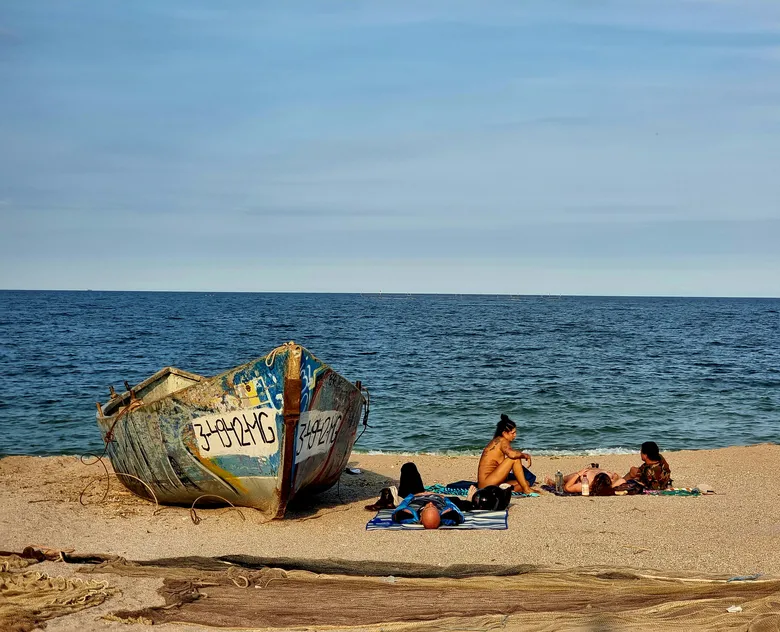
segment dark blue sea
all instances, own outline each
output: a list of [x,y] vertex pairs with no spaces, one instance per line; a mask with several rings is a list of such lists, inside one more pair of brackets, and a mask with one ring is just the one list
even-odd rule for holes
[[135,384],[168,364],[208,376],[261,356],[286,341],[296,340],[351,381],[361,380],[371,392],[370,427],[355,446],[358,451],[476,453],[488,441],[501,413],[507,413],[519,426],[517,446],[537,454],[637,451],[641,441],[656,440],[663,450],[709,448],[780,441],[780,299],[567,297],[460,295],[409,295],[0,291],[0,454],[71,454],[95,451],[103,446],[95,421],[95,401],[106,402],[109,384],[123,391],[123,380]]

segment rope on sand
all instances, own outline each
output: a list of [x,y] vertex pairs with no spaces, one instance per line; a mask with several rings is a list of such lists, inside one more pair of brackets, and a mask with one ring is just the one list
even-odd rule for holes
[[241,510],[228,500],[221,496],[213,494],[203,494],[194,500],[190,509],[190,516],[194,524],[196,525],[200,523],[202,519],[196,514],[195,506],[198,501],[203,498],[217,498],[230,505],[229,511],[232,509],[236,510],[243,520],[246,520]]
[[128,477],[138,481],[145,486],[154,501],[156,509],[152,515],[156,515],[160,509],[158,500],[152,488],[144,481],[138,477],[127,473],[113,473],[109,472],[103,460],[99,459],[105,470],[105,474],[100,477],[93,478],[82,491],[80,494],[79,501],[82,506],[86,506],[91,503],[84,502],[83,497],[85,493],[92,485],[105,479],[106,481],[106,488],[101,499],[96,502],[101,503],[107,498],[110,487],[110,476],[121,477]]
[[[131,474],[118,472],[110,473],[104,459],[108,451],[109,444],[114,440],[114,431],[118,422],[129,413],[143,405],[142,400],[136,399],[132,390],[130,390],[131,401],[118,412],[115,419],[104,438],[104,447],[103,452],[99,455],[89,453],[81,455],[79,459],[81,463],[88,466],[100,463],[104,469],[104,474],[89,481],[82,490],[79,496],[79,502],[83,507],[90,503],[84,502],[84,495],[89,488],[97,482],[105,480],[106,486],[103,495],[97,503],[102,503],[107,497],[110,490],[110,481],[112,475],[117,477],[124,476],[131,478],[140,482],[148,491],[155,504],[156,508],[154,514],[159,510],[159,502],[152,488],[143,480]],[[87,462],[91,458],[95,460]]]

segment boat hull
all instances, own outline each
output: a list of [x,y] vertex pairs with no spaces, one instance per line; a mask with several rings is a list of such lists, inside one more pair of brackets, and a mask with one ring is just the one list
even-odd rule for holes
[[349,459],[366,401],[359,387],[349,382],[298,344],[288,343],[263,357],[209,379],[170,368],[164,370],[103,406],[97,418],[114,469],[122,483],[136,494],[168,504],[216,503],[224,502],[257,508],[268,518],[283,517],[287,503],[298,495],[323,491],[336,483]]

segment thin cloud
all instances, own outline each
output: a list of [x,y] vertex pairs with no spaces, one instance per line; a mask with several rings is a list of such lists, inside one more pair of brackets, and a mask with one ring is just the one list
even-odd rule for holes
[[262,207],[242,209],[239,213],[243,215],[265,218],[284,219],[323,219],[328,221],[342,219],[395,220],[414,217],[418,214],[408,210],[389,210],[378,211],[374,209],[363,209],[359,208],[347,209],[319,208],[296,208],[280,206],[274,207]]

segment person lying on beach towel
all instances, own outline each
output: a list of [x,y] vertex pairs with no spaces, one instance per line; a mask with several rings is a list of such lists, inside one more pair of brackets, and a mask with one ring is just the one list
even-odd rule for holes
[[421,524],[427,529],[436,529],[442,524],[449,526],[453,526],[463,523],[465,519],[462,511],[455,503],[453,498],[449,498],[442,495],[430,492],[425,492],[417,494],[410,494],[402,501],[392,514],[393,522],[404,524]]
[[448,497],[438,493],[426,492],[422,479],[416,466],[412,461],[402,466],[398,490],[403,499],[392,514],[393,522],[401,524],[421,524],[427,529],[437,529],[440,525],[453,526],[464,523],[463,511],[467,511],[473,509],[471,500],[477,490],[473,488],[469,490],[468,500],[465,501],[456,497]]
[[630,470],[624,477],[628,481],[636,481],[642,485],[645,489],[652,490],[664,490],[670,487],[672,483],[670,467],[665,459],[660,453],[657,443],[652,441],[642,443],[641,447],[640,458],[644,461],[642,465],[638,467],[634,466]]
[[514,491],[528,494],[532,493],[531,487],[528,482],[525,475],[522,460],[527,460],[529,468],[531,464],[531,454],[513,449],[511,445],[517,434],[516,423],[503,413],[495,429],[494,437],[483,450],[478,467],[478,487],[482,488],[492,485],[511,484]]
[[475,510],[489,511],[506,510],[511,498],[511,486],[506,487],[490,486],[478,490],[472,487],[467,500],[452,496],[429,492],[408,495],[399,505],[392,514],[392,521],[401,524],[421,524],[427,529],[437,529],[440,525],[453,526],[462,524],[465,520],[464,512]]
[[[587,479],[589,483],[589,494],[593,496],[599,496],[614,495],[614,488],[627,482],[616,472],[611,472],[598,468],[598,464],[590,464],[592,465],[579,471],[564,476],[564,491],[570,493],[578,494],[582,493],[582,482],[583,478]],[[548,484],[554,484],[554,482],[548,479]]]
[[[420,475],[415,464],[411,462],[402,465],[399,487],[383,488],[377,502],[365,508],[371,510],[378,510],[386,508],[396,508],[391,517],[393,522],[401,524],[421,524],[427,529],[437,529],[440,525],[455,526],[462,524],[465,519],[463,512],[475,510],[486,510],[493,511],[506,509],[511,499],[511,486],[507,485],[505,487],[491,486],[481,489],[471,486],[468,491],[467,499],[426,491]],[[398,498],[399,492],[405,494],[403,500],[399,502]]]

